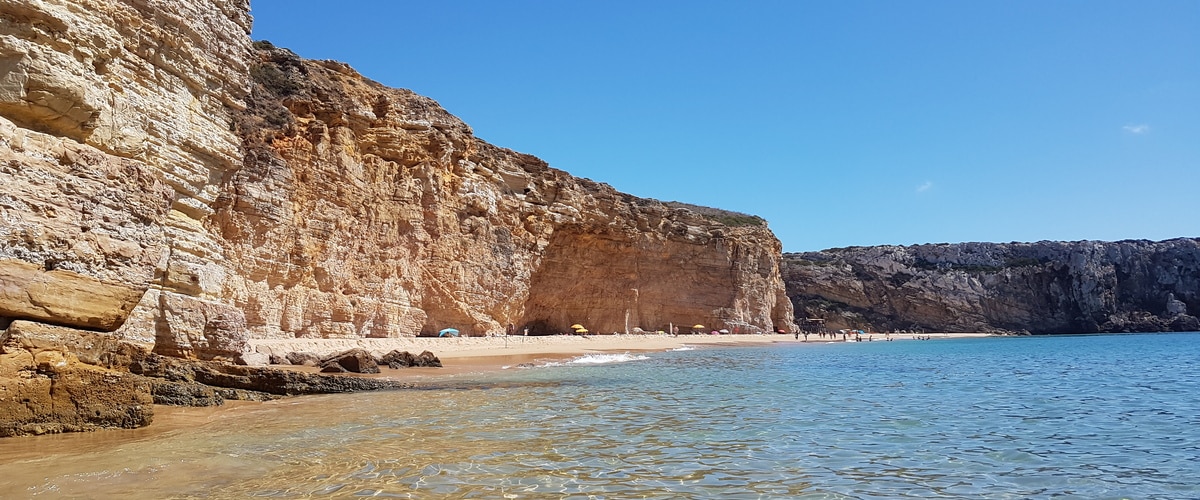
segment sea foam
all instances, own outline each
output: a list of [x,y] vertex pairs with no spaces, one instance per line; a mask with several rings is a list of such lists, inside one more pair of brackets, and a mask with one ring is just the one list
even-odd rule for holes
[[620,363],[650,359],[649,357],[641,354],[619,353],[621,354],[591,354],[580,356],[564,362],[558,363],[549,363],[545,366],[585,365],[594,365]]

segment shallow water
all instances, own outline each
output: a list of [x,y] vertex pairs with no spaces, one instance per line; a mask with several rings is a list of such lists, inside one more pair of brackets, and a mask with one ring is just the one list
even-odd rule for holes
[[1200,498],[1200,387],[1200,334],[1068,336],[822,344],[693,350],[601,358],[534,369],[510,369],[479,382],[460,379],[441,389],[308,397],[215,409],[169,410],[178,427],[32,438],[0,443],[0,498],[49,497],[205,498],[388,497],[413,498],[905,498],[1019,498],[1061,496],[1080,498]]

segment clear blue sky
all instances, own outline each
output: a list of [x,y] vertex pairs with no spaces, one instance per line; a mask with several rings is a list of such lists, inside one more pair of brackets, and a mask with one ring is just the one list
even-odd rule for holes
[[763,216],[789,252],[857,245],[990,241],[1162,239],[1200,236],[1200,1],[1007,0],[999,1],[933,1],[477,0],[397,1],[251,0],[254,35],[309,58],[343,60],[374,81],[427,95],[472,126],[482,140],[543,158],[553,166],[638,196],[718,207]]

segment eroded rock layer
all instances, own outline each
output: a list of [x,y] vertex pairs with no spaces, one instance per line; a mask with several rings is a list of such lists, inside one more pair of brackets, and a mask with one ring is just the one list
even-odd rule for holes
[[[31,315],[0,305],[1,316],[111,331],[124,324],[118,336],[145,343],[160,343],[199,357],[217,357],[238,346],[215,338],[237,338],[239,333],[220,330],[240,322],[196,325],[179,319],[181,310],[216,309],[228,304],[222,295],[226,266],[220,242],[205,226],[225,173],[241,162],[241,141],[230,126],[249,89],[249,19],[247,0],[214,0],[167,2],[132,0],[13,0],[0,3],[0,176],[6,188],[0,198],[0,268],[24,268],[18,260],[42,268],[42,276],[29,278],[49,285],[63,280],[53,272],[67,271],[98,280],[109,290],[124,287],[140,301],[127,323],[128,311],[117,321],[89,321],[75,313]],[[105,302],[89,305],[69,293],[45,311],[104,308]],[[24,282],[7,282],[4,288],[22,288]],[[239,314],[230,308],[225,317]]]
[[[223,173],[241,162],[241,140],[232,130],[231,121],[249,90],[247,1],[41,0],[0,1],[0,187],[0,344],[0,435],[146,426],[152,415],[151,381],[128,372],[130,360],[160,345],[196,357],[231,357],[240,347],[223,339],[238,339],[239,316],[221,295],[225,265],[219,240],[205,228]],[[180,318],[180,312],[223,307],[235,321],[199,323]]]
[[1165,241],[982,243],[857,247],[785,255],[783,274],[799,317],[825,318],[833,328],[913,329],[968,332],[1078,333],[1148,331],[1200,331],[1200,321],[1187,313],[1200,311],[1200,239],[1177,239]]

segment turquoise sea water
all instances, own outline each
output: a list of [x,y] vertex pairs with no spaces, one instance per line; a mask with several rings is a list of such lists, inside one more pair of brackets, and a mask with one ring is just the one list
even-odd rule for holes
[[244,497],[559,498],[1200,498],[1200,333],[1182,334],[988,338],[724,348],[589,358],[559,366],[507,370],[482,381],[458,379],[439,389],[310,397],[210,411],[185,427],[162,432],[35,438],[45,451],[35,456],[7,456],[0,441],[0,497],[240,498]]

